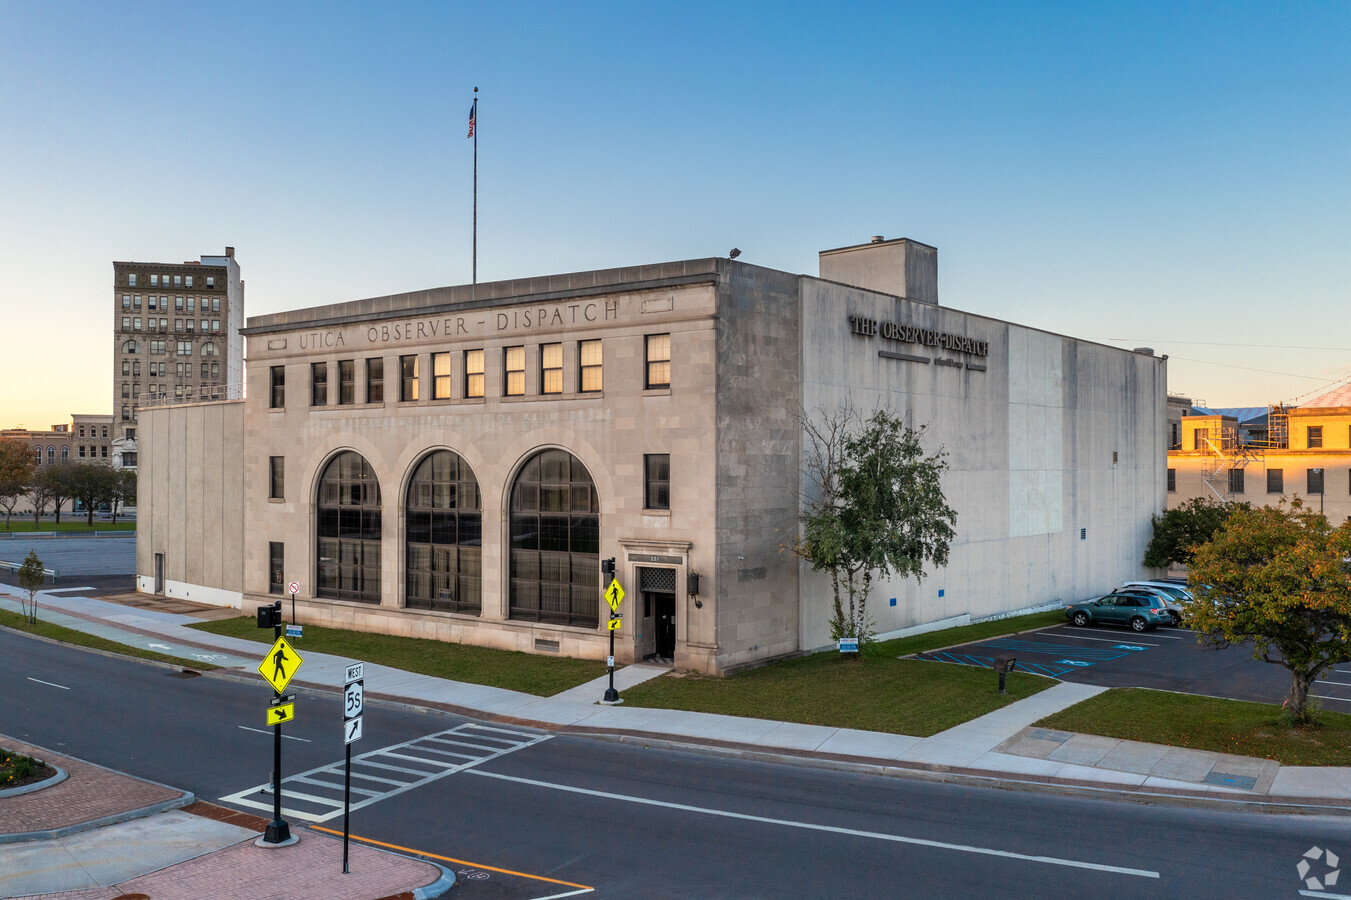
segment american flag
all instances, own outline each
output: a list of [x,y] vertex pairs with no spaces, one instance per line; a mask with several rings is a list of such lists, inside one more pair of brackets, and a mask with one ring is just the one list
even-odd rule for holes
[[469,115],[468,126],[468,137],[472,138],[474,136],[475,122],[476,105],[471,105],[471,109]]

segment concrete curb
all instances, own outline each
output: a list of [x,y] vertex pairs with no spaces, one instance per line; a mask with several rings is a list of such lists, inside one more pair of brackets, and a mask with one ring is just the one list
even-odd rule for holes
[[180,797],[164,801],[141,808],[113,814],[85,822],[46,831],[0,834],[0,845],[45,840],[59,839],[88,830],[150,816],[186,806],[196,802],[196,796],[190,792],[183,792]]
[[422,860],[438,867],[442,874],[440,878],[431,884],[414,890],[412,894],[413,900],[433,900],[440,897],[450,890],[456,884],[456,875],[450,870],[429,860]]
[[15,788],[0,790],[0,799],[10,798],[30,793],[59,784],[69,777],[69,773],[63,769],[40,760],[44,765],[48,765],[55,770],[56,774],[42,781]]

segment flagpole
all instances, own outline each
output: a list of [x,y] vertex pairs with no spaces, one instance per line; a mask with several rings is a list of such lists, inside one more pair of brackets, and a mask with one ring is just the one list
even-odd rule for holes
[[475,96],[473,100],[473,114],[472,118],[474,123],[473,131],[474,143],[473,182],[473,236],[472,269],[473,283],[476,287],[477,279],[477,138],[478,134],[477,119],[477,95],[478,89],[475,85],[474,90]]

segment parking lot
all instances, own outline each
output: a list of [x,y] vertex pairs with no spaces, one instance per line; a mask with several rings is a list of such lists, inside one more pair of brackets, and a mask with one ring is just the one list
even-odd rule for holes
[[[1066,681],[1113,687],[1140,687],[1278,704],[1287,697],[1291,679],[1287,668],[1253,659],[1251,647],[1231,647],[1220,650],[1207,649],[1188,628],[1161,627],[1138,635],[1129,629],[1106,626],[1078,627],[1068,623],[1021,634],[919,654],[917,658],[991,668],[995,655],[1014,655],[1017,669]],[[1312,690],[1325,710],[1351,713],[1351,662],[1337,665]]]

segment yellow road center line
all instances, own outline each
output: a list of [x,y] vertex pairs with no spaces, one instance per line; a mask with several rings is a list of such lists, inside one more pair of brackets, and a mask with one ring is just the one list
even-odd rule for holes
[[[351,840],[452,863],[479,869],[588,890],[594,890],[594,887],[551,878],[439,855],[355,835],[349,835]],[[308,829],[319,831],[342,837],[343,832],[309,823]]]

